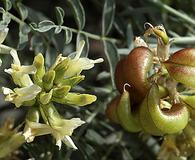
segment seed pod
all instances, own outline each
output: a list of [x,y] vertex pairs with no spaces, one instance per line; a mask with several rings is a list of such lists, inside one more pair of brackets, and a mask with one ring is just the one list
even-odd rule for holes
[[116,107],[116,110],[118,117],[119,120],[121,125],[123,126],[123,128],[130,132],[139,132],[141,129],[140,125],[138,121],[138,117],[136,120],[137,115],[138,116],[137,114],[132,112],[130,102],[130,96],[128,91],[126,91],[125,86],[124,84],[124,91],[120,98],[118,105],[118,107]]
[[124,69],[125,65],[126,58],[122,59],[117,63],[117,65],[115,71],[115,81],[116,87],[121,94],[123,91],[123,87],[125,83],[127,83],[126,79],[124,78],[126,73],[125,74],[123,67]]
[[125,67],[124,68],[125,79],[127,80],[127,83],[131,85],[131,89],[134,90],[144,97],[147,92],[147,91],[150,86],[150,84],[147,79],[147,75],[149,70],[151,69],[153,60],[153,53],[146,47],[145,47],[141,46],[143,47],[138,47],[132,50],[128,56],[124,64]]
[[[159,94],[159,90],[157,85],[153,85],[150,90],[145,99],[145,101],[140,107],[140,121],[144,129],[146,127],[146,131],[154,135],[159,135],[157,131],[157,133],[152,133],[152,130],[148,130],[149,128],[152,129],[162,132],[164,134],[171,134],[176,133],[184,129],[188,122],[189,118],[189,112],[187,108],[184,104],[181,103],[173,104],[169,110],[168,102],[164,103],[164,101],[160,101]],[[146,118],[142,117],[144,115],[144,111],[149,118],[145,117]]]
[[118,116],[116,110],[117,109],[120,98],[120,95],[116,96],[114,99],[113,98],[111,102],[107,104],[106,113],[107,118],[109,118],[112,122],[116,123],[120,123],[119,122]]
[[178,82],[182,83],[190,87],[195,87],[195,48],[189,48],[187,49],[183,49],[178,51],[172,55],[170,57],[167,61],[164,62],[164,64],[170,75],[173,78]]
[[184,103],[185,103],[188,108],[190,112],[190,116],[194,121],[195,119],[195,95],[180,95],[180,97]]

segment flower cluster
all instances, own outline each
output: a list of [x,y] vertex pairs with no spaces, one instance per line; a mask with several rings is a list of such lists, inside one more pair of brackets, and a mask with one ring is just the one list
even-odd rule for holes
[[27,106],[28,112],[26,116],[25,125],[23,132],[26,142],[32,142],[36,136],[50,134],[56,139],[56,144],[60,149],[63,141],[68,147],[76,149],[77,148],[70,137],[75,129],[81,125],[86,123],[79,118],[64,119],[58,112],[55,106],[54,107],[54,102],[74,106],[84,106],[92,103],[97,100],[95,95],[75,93],[76,92],[70,92],[72,88],[86,77],[80,74],[83,70],[87,70],[92,68],[95,63],[99,63],[103,61],[102,57],[96,60],[80,57],[82,50],[84,46],[84,41],[80,41],[78,48],[74,54],[74,57],[64,57],[60,54],[56,59],[55,63],[48,69],[46,70],[44,63],[44,56],[40,53],[35,57],[32,65],[22,65],[15,50],[11,50],[11,55],[13,58],[13,63],[11,64],[11,68],[5,70],[6,73],[10,74],[13,80],[17,87],[13,89],[2,87],[3,94],[5,95],[5,100],[15,104],[16,107]]

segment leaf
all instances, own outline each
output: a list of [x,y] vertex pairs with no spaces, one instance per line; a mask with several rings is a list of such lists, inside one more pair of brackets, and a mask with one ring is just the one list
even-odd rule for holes
[[114,25],[116,29],[119,33],[121,36],[125,37],[126,31],[126,24],[124,24],[124,19],[121,18],[123,17],[118,17],[120,16],[116,17],[118,16],[115,17]]
[[60,7],[55,7],[55,11],[58,24],[58,25],[62,25],[64,22],[64,18],[65,14],[63,9]]
[[4,2],[4,7],[6,11],[8,11],[12,8],[12,4],[10,0],[6,0],[2,1]]
[[41,32],[46,32],[55,27],[55,26],[54,22],[53,22],[49,20],[45,20],[40,22],[39,21],[38,27],[35,23],[31,23],[30,25],[33,29],[33,30]]
[[133,46],[131,45],[133,45],[132,41],[133,43],[133,35],[132,26],[130,22],[127,26],[126,35],[127,44],[128,48],[132,48]]
[[57,26],[54,31],[55,34],[59,34],[62,30],[61,26]]
[[65,30],[64,31],[64,36],[65,34],[64,38],[65,44],[69,44],[71,42],[72,38],[72,31],[68,29],[67,29]]
[[17,3],[17,6],[19,10],[20,15],[23,21],[24,20],[28,17],[28,11],[26,7],[21,3],[19,3],[21,2]]
[[30,27],[29,29],[28,25],[24,24],[26,25],[20,25],[19,32],[19,40],[17,48],[20,50],[24,48],[26,45],[28,41],[28,34],[30,31]]
[[112,27],[114,19],[115,13],[115,0],[105,0],[104,5],[103,11],[102,26],[102,35],[107,35],[110,31]]
[[80,1],[81,0],[68,0],[69,3],[71,7],[74,14],[75,19],[78,27],[80,31],[81,30],[84,28],[85,24],[85,12],[83,7]]
[[77,47],[78,49],[79,42],[82,40],[86,41],[85,42],[85,44],[81,54],[81,57],[88,57],[89,47],[89,40],[87,36],[81,33],[78,33],[77,36]]
[[114,76],[114,72],[116,65],[119,60],[119,56],[117,50],[117,49],[114,43],[104,40],[103,42],[104,46],[104,50],[108,60],[110,68],[111,77],[113,88],[115,88]]

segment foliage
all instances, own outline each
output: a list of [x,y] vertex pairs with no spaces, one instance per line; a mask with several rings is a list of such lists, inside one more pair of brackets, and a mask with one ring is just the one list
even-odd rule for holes
[[[121,1],[113,0],[93,0],[41,1],[2,0],[0,10],[2,17],[0,24],[0,31],[8,27],[9,31],[5,41],[0,43],[0,56],[2,63],[0,70],[0,85],[15,89],[16,85],[10,81],[10,77],[4,73],[4,68],[9,68],[11,60],[9,53],[13,48],[17,50],[22,64],[30,64],[38,53],[42,53],[45,59],[45,63],[47,70],[54,62],[59,53],[71,57],[75,55],[67,55],[78,49],[80,40],[85,40],[85,45],[80,56],[95,59],[98,57],[104,57],[105,62],[96,66],[92,71],[84,72],[86,76],[84,81],[77,86],[73,87],[71,91],[82,93],[90,93],[97,96],[97,101],[87,107],[69,107],[66,105],[56,105],[57,109],[61,115],[68,118],[75,117],[79,117],[87,123],[77,129],[72,138],[79,150],[74,151],[63,146],[60,151],[54,146],[50,136],[36,138],[32,143],[26,144],[19,148],[19,152],[14,152],[12,157],[23,159],[27,158],[44,159],[70,159],[91,160],[122,159],[126,160],[135,159],[155,159],[158,153],[161,142],[161,138],[147,135],[130,133],[125,131],[117,125],[112,124],[105,116],[105,109],[107,104],[117,93],[114,83],[114,72],[116,65],[120,58],[129,53],[134,48],[133,37],[139,35],[143,35],[143,27],[145,22],[149,22],[155,25],[160,24],[164,25],[169,36],[174,38],[173,46],[171,49],[171,54],[182,47],[193,47],[195,42],[195,26],[194,16],[195,8],[195,2],[192,0],[188,1],[154,0],[125,0]],[[1,115],[8,115],[16,120],[16,124],[22,123],[25,118],[26,108],[13,112],[13,106],[1,100],[0,105]],[[155,45],[155,39],[151,37],[148,41],[152,47]],[[0,123],[6,119],[1,116]]]

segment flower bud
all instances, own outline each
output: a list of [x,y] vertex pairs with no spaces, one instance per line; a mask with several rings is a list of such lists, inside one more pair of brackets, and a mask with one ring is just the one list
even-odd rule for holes
[[35,56],[33,63],[33,66],[35,66],[37,70],[35,74],[33,76],[35,82],[40,85],[40,84],[42,81],[42,79],[45,73],[44,58],[42,54],[40,52],[39,54]]
[[49,93],[43,92],[40,94],[40,102],[43,104],[48,104],[51,100],[53,93],[53,88],[52,91],[51,89]]
[[56,73],[54,81],[55,85],[56,84],[60,83],[61,79],[62,81],[65,75],[65,71],[67,70],[67,66],[69,59],[67,58],[63,60],[58,64],[56,66],[54,69],[55,73]]
[[67,85],[71,86],[71,88],[78,84],[79,83],[83,80],[84,80],[85,76],[83,75],[77,75],[79,76],[69,77],[71,78],[66,78],[60,81],[60,84],[59,82],[58,86],[62,86]]
[[48,73],[47,71],[43,77],[43,86],[46,91],[49,91],[53,86],[54,81],[55,77],[55,71],[53,70],[49,70]]
[[73,93],[69,93],[63,98],[58,98],[52,97],[52,100],[59,103],[64,104],[66,104],[76,106],[83,106],[93,103],[97,99],[95,95],[85,94]]
[[71,88],[71,86],[67,85],[59,87],[53,89],[53,96],[57,98],[63,98],[67,95]]

